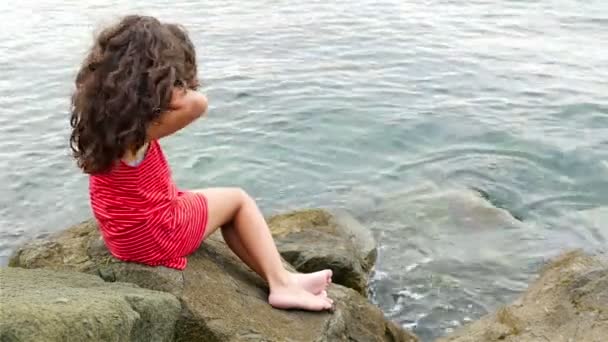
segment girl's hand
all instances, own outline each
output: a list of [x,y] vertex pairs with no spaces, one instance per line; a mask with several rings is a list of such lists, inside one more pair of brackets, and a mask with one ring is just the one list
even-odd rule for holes
[[148,127],[148,139],[158,139],[170,135],[183,128],[201,116],[206,112],[208,104],[205,96],[197,91],[176,87],[172,90],[172,96],[168,111],[162,114],[159,119]]

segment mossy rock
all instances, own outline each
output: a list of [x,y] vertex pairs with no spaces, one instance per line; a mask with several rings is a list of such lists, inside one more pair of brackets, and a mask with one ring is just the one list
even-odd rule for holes
[[518,300],[512,304],[499,309],[496,313],[489,314],[446,337],[438,340],[441,342],[503,342],[546,341],[565,342],[569,341],[584,342],[599,342],[606,341],[608,337],[608,264],[602,257],[587,255],[580,251],[572,251],[561,255],[545,266],[539,277]]
[[219,234],[214,234],[190,257],[187,267],[183,272],[162,267],[150,267],[137,264],[120,262],[109,255],[100,237],[94,222],[89,221],[70,228],[42,241],[34,241],[17,250],[10,260],[12,266],[31,268],[45,268],[57,270],[75,270],[102,276],[106,281],[130,282],[144,288],[168,292],[176,296],[181,303],[181,310],[176,323],[175,341],[362,341],[417,341],[416,337],[384,318],[382,312],[354,290],[338,285],[332,285],[328,292],[336,302],[335,312],[316,313],[273,309],[267,302],[268,289],[259,277],[248,269],[228,248]]
[[174,341],[175,328],[181,309],[180,303],[176,297],[167,293],[139,288],[133,284],[119,283],[107,283],[97,276],[74,272],[37,269],[31,270],[20,268],[2,268],[0,272],[0,341],[43,341],[47,342],[80,341]]

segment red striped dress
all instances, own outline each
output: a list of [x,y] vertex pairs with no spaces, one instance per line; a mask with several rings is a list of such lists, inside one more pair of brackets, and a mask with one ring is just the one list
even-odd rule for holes
[[106,245],[112,254],[118,259],[156,266],[161,265],[182,270],[186,267],[187,261],[186,256],[195,251],[201,243],[207,222],[208,215],[206,198],[200,193],[179,191],[172,180],[171,171],[158,141],[152,141],[142,162],[136,166],[131,166],[120,160],[109,172],[91,175],[89,185],[91,205]]

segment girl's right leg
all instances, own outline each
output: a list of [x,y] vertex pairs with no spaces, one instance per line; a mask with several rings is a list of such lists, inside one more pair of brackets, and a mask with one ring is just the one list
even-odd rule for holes
[[221,226],[226,241],[230,248],[249,266],[268,282],[270,290],[269,303],[276,308],[289,309],[302,309],[316,311],[331,309],[332,301],[324,295],[324,291],[319,295],[315,295],[305,287],[310,284],[327,286],[332,273],[328,270],[306,275],[296,275],[289,272],[284,268],[281,259],[267,225],[255,202],[242,189],[228,188],[217,188],[198,191],[206,197],[208,205],[208,221],[204,236],[205,238]]

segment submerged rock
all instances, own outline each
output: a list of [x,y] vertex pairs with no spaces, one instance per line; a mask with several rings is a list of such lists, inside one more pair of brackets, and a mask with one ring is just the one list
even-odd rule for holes
[[182,272],[162,267],[151,267],[118,261],[109,255],[98,233],[94,222],[89,221],[66,230],[44,241],[34,241],[17,250],[10,261],[10,265],[31,268],[41,267],[59,270],[76,270],[99,275],[107,281],[132,282],[142,287],[169,292],[177,296],[183,306],[176,324],[175,340],[182,341],[417,341],[416,337],[385,319],[381,311],[356,292],[339,285],[332,285],[328,293],[337,303],[334,313],[317,313],[276,310],[267,304],[267,288],[260,278],[252,272],[229,250],[219,234],[215,234],[205,242],[199,250],[189,257],[189,266]]
[[519,299],[512,304],[502,308],[495,313],[487,315],[475,322],[460,329],[453,334],[438,340],[444,342],[542,341],[563,342],[575,341],[580,342],[599,342],[606,341],[608,337],[608,263],[597,256],[593,257],[577,251],[563,254],[545,267],[538,278]]
[[371,232],[364,227],[346,212],[336,212],[332,213],[319,209],[297,211],[271,217],[268,221],[279,250],[282,256],[300,272],[315,272],[330,267],[334,272],[333,282],[353,289],[365,295],[367,290],[368,277],[376,260],[376,244]]
[[608,207],[604,206],[605,207],[598,207],[591,209],[584,210],[579,212],[579,216],[582,220],[582,226],[586,228],[584,231],[577,230],[577,233],[581,234],[587,244],[587,246],[592,247],[593,245],[597,246],[599,250],[608,245],[608,229],[605,229],[605,225],[608,220]]
[[181,308],[179,301],[173,296],[167,293],[142,289],[131,284],[117,283],[108,284],[98,277],[76,272],[55,272],[47,270],[28,270],[20,268],[2,268],[0,274],[0,341],[44,341],[48,342],[77,341],[172,341],[175,334],[175,327]]
[[504,228],[516,228],[522,226],[522,222],[514,217],[509,211],[495,206],[482,191],[463,188],[456,188],[440,189],[437,185],[430,183],[406,191],[391,194],[383,198],[381,202],[374,210],[388,216],[397,222],[413,222],[430,223],[434,226],[447,225],[460,227],[471,231]]

